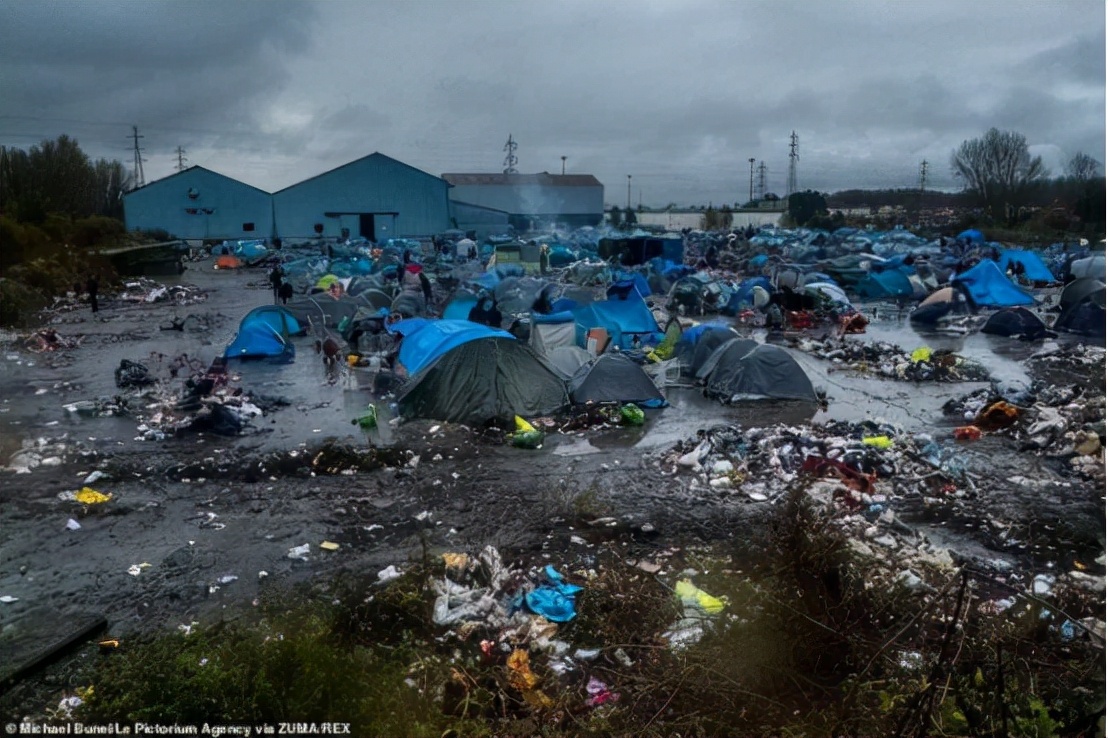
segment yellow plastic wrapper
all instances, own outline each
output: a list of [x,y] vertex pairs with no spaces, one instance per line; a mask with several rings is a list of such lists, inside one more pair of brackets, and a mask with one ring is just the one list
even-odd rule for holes
[[89,487],[83,487],[80,491],[75,494],[75,500],[83,504],[92,505],[105,503],[113,497],[112,493],[104,494]]
[[538,678],[531,670],[529,662],[529,653],[523,649],[515,649],[509,656],[507,660],[507,666],[509,670],[509,681],[512,687],[522,692],[526,692],[533,689],[538,683]]
[[887,436],[882,435],[878,436],[866,437],[862,439],[863,445],[876,448],[883,450],[891,448],[893,445],[893,441]]
[[319,544],[320,548],[325,550],[332,551],[338,550],[341,546],[337,543],[329,541],[324,541]]
[[709,594],[698,588],[686,579],[678,582],[675,588],[676,593],[683,603],[697,606],[708,614],[716,614],[722,611],[725,605],[724,601]]
[[468,555],[464,553],[443,553],[442,556],[445,566],[448,571],[461,572],[467,567],[469,559]]
[[528,422],[516,414],[515,419],[516,432],[534,432],[536,429]]
[[924,346],[925,347],[920,347],[912,351],[911,356],[911,360],[915,363],[930,361],[933,352],[931,348]]

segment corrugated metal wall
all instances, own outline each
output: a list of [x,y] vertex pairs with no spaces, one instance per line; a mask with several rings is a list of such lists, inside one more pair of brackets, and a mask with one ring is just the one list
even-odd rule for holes
[[316,236],[315,224],[323,225],[323,237],[341,237],[343,228],[347,228],[351,237],[360,236],[361,213],[372,214],[376,240],[381,241],[396,237],[422,237],[440,233],[449,228],[448,184],[443,179],[418,170],[381,154],[373,154],[280,191],[273,195],[277,234],[283,238],[310,238]]
[[[233,179],[199,167],[194,167],[124,195],[125,224],[128,230],[144,230],[163,229],[181,239],[221,239],[268,238],[273,234],[272,202],[269,194]],[[253,224],[253,230],[247,230],[248,224]]]

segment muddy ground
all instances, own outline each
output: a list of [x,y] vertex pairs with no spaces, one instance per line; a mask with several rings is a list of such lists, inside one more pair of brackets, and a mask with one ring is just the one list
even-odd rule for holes
[[[816,356],[792,352],[828,397],[826,408],[777,402],[730,408],[706,400],[693,388],[676,388],[667,393],[671,407],[651,412],[642,428],[605,428],[567,435],[549,433],[541,450],[512,448],[499,435],[426,420],[389,424],[388,398],[374,397],[369,375],[329,376],[307,338],[299,338],[293,365],[248,364],[234,367],[233,385],[274,402],[236,438],[197,433],[159,440],[139,428],[158,398],[181,392],[184,373],[171,377],[170,360],[184,353],[206,365],[232,340],[240,318],[251,308],[272,301],[264,271],[216,272],[200,261],[179,279],[207,296],[189,305],[104,299],[96,316],[85,307],[53,313],[48,322],[64,336],[81,337],[80,347],[40,355],[25,349],[19,336],[7,335],[0,364],[0,460],[9,459],[24,445],[39,464],[26,473],[0,471],[0,596],[18,598],[0,606],[0,645],[9,664],[58,639],[85,616],[104,616],[111,636],[126,639],[139,632],[237,616],[266,589],[326,579],[341,571],[372,574],[432,552],[477,550],[488,544],[523,555],[567,557],[585,541],[620,539],[631,557],[670,547],[743,538],[773,516],[773,502],[754,502],[739,490],[713,490],[667,462],[674,448],[712,426],[820,425],[839,420],[893,424],[905,431],[947,438],[958,421],[942,414],[943,403],[987,384],[898,382],[842,370]],[[959,555],[1006,572],[1068,571],[1076,564],[1103,575],[1104,489],[1074,472],[1064,460],[1035,455],[1002,435],[959,446],[962,463],[980,479],[974,493],[935,507],[916,500],[890,501],[902,520]],[[952,348],[984,365],[995,380],[1030,382],[1027,356],[1070,337],[1034,343],[977,335],[918,334],[902,313],[880,308],[868,332],[849,340],[889,340],[906,347]],[[147,363],[161,381],[146,398],[130,394],[128,416],[92,417],[64,408],[69,403],[121,395],[112,374],[123,358]],[[35,709],[27,683],[64,686],[65,672],[54,669],[10,688],[1,705],[6,717]],[[68,498],[96,470],[104,475],[89,486],[113,496],[108,503],[86,506]],[[368,436],[350,422],[373,400],[381,412],[381,427]],[[191,314],[204,318],[206,331],[162,331],[159,326]],[[1104,385],[1103,364],[1082,376],[1053,376],[1054,380]],[[362,450],[379,450],[357,471],[341,448]],[[307,559],[289,558],[290,548],[309,544]],[[338,544],[337,550],[320,549],[324,540]]]

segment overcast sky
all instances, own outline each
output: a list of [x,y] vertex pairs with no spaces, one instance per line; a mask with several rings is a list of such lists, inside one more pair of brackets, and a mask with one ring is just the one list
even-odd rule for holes
[[51,2],[4,0],[0,34],[0,144],[24,148],[67,132],[92,156],[131,161],[131,124],[140,127],[147,181],[174,173],[179,145],[190,163],[201,165],[269,191],[275,190],[373,152],[380,152],[430,173],[502,171],[509,133],[517,143],[518,171],[560,173],[590,173],[606,185],[606,201],[626,204],[629,174],[633,202],[651,206],[746,201],[751,157],[767,165],[767,191],[785,194],[790,132],[799,134],[798,185],[827,192],[850,188],[918,186],[920,162],[927,159],[929,187],[957,189],[949,164],[951,150],[993,127],[1020,132],[1056,175],[1076,151],[1105,161],[1105,1],[1099,0],[700,0],[326,1]]

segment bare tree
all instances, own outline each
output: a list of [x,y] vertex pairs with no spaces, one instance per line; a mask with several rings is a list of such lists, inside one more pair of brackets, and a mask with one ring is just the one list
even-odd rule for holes
[[981,204],[990,210],[995,217],[1021,205],[1026,198],[1029,185],[1048,176],[1049,172],[1044,167],[1040,157],[1031,158],[1026,139],[1022,134],[991,128],[983,137],[965,141],[952,153],[951,162],[954,175],[964,181],[966,189],[975,194]]
[[1066,163],[1066,172],[1069,177],[1078,182],[1086,182],[1096,176],[1100,167],[1100,163],[1092,157],[1082,152],[1078,152]]

